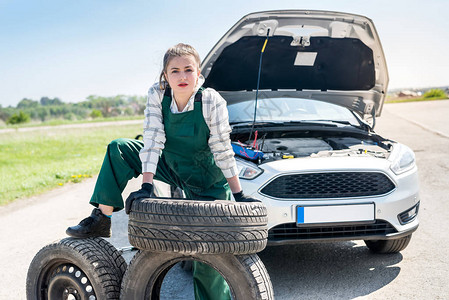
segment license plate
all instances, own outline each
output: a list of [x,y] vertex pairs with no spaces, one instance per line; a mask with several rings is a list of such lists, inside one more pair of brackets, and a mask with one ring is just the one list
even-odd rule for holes
[[337,205],[307,206],[297,206],[297,225],[299,226],[304,225],[325,224],[354,223],[372,223],[376,220],[374,215],[375,209],[374,203],[369,203],[367,204],[359,204]]

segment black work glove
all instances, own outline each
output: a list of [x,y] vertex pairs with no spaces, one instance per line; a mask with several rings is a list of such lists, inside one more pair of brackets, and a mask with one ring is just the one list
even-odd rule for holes
[[244,195],[243,192],[244,191],[241,191],[237,193],[233,193],[234,198],[236,202],[261,202],[261,201],[249,196]]
[[126,214],[130,213],[133,201],[137,199],[149,198],[152,197],[153,187],[153,185],[149,183],[143,183],[140,190],[131,193],[126,200],[125,205],[125,210]]

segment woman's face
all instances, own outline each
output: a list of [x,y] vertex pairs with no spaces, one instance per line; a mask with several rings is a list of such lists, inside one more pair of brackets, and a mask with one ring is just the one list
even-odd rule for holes
[[200,72],[199,68],[195,59],[191,54],[186,56],[174,57],[169,61],[167,68],[165,72],[165,76],[176,97],[184,95],[190,97],[194,91]]

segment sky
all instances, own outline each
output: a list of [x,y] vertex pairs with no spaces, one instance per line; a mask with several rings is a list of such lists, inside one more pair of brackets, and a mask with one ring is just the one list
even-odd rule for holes
[[0,106],[16,106],[22,98],[38,100],[42,97],[57,97],[66,102],[76,102],[85,100],[87,96],[146,95],[149,86],[157,80],[162,67],[162,57],[169,47],[180,42],[192,44],[203,58],[227,30],[245,15],[252,12],[285,9],[306,9],[336,11],[365,15],[373,20],[382,43],[387,62],[390,80],[389,89],[406,88],[419,88],[449,85],[449,60],[447,54],[449,47],[449,0],[372,0],[368,1],[362,0],[271,0],[185,1],[121,0],[0,0]]

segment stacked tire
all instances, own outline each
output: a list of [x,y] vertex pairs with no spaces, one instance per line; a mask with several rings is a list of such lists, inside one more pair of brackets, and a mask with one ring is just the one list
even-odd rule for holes
[[28,270],[26,286],[27,299],[31,300],[58,299],[80,299],[84,300],[119,299],[120,293],[120,285],[127,266],[126,262],[118,250],[108,242],[101,238],[76,239],[72,238],[66,238],[48,245],[43,248],[37,253],[32,261]]
[[178,200],[167,198],[143,199],[134,202],[129,216],[128,235],[130,243],[139,250],[132,260],[124,276],[121,291],[121,299],[159,299],[163,279],[170,269],[179,262],[193,260],[208,264],[219,272],[228,283],[233,299],[274,299],[272,285],[268,274],[261,260],[256,254],[265,248],[267,241],[267,209],[262,203],[238,203],[230,201],[200,201]]
[[228,284],[232,296],[234,300],[274,299],[271,281],[264,265],[256,253],[263,250],[267,243],[267,209],[262,203],[238,203],[230,201],[202,201],[176,200],[169,198],[154,198],[134,201],[129,217],[128,234],[130,244],[139,249],[128,267],[119,250],[100,237],[83,239],[66,238],[43,247],[35,256],[28,270],[26,287],[27,299],[39,300],[70,299],[92,300],[101,299],[159,299],[162,283],[170,268],[182,261],[197,261],[208,264],[220,273]]

